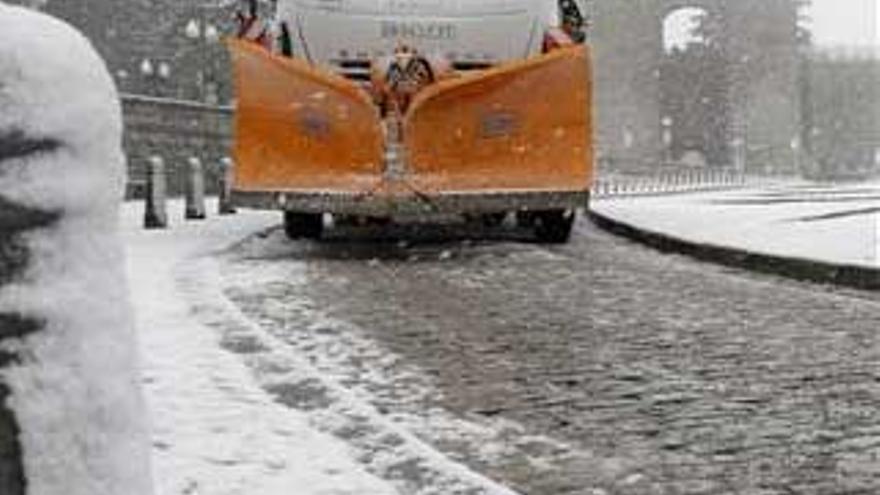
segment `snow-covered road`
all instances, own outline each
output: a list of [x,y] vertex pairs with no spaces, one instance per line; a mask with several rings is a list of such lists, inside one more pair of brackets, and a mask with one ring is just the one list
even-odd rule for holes
[[[797,283],[660,254],[598,231],[587,222],[579,222],[570,245],[549,247],[526,242],[516,233],[479,239],[429,234],[403,242],[343,232],[321,242],[289,242],[277,227],[278,215],[250,212],[149,232],[139,230],[138,205],[128,205],[124,221],[154,434],[154,455],[160,495],[318,494],[487,495],[521,493],[548,495],[683,493],[839,493],[880,488],[877,468],[880,397],[876,391],[880,301],[874,294]],[[178,204],[171,218],[183,217]]]
[[[232,217],[214,217],[204,222],[179,223],[164,231],[144,231],[139,228],[140,204],[127,204],[123,217],[138,331],[141,342],[146,395],[152,419],[155,478],[160,495],[235,495],[436,494],[513,495],[509,490],[445,457],[375,409],[367,400],[332,377],[319,374],[305,358],[246,318],[224,297],[217,258],[223,250],[278,223],[278,215],[248,212]],[[303,300],[286,299],[287,311],[293,314],[302,310]],[[179,202],[171,210],[172,219],[183,218]],[[310,331],[320,321],[303,321]],[[259,269],[249,276],[259,281]],[[308,406],[317,401],[322,407]]]
[[[579,222],[570,245],[542,246],[499,234],[488,239],[414,234],[402,243],[351,232],[320,242],[288,242],[280,231],[253,238],[217,258],[225,294],[250,320],[363,402],[425,443],[525,494],[548,495],[687,493],[711,495],[733,493],[845,493],[880,489],[880,472],[875,470],[880,401],[875,385],[880,342],[874,337],[880,321],[880,300],[872,294],[798,283],[661,254],[598,231],[587,222]],[[320,420],[334,405],[319,388],[295,379],[273,388],[293,406],[308,409]],[[253,342],[235,338],[229,347],[252,362]],[[317,422],[344,437],[363,438],[331,420]],[[369,467],[384,477],[386,463]]]

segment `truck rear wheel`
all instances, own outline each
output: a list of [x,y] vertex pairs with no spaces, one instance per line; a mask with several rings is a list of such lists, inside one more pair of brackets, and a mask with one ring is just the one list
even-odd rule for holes
[[550,210],[544,211],[534,212],[534,229],[537,240],[542,243],[561,244],[568,242],[570,238],[572,229],[576,214],[575,210]]
[[323,215],[319,213],[305,213],[286,211],[284,214],[284,229],[286,234],[289,239],[316,239],[320,238],[323,230]]

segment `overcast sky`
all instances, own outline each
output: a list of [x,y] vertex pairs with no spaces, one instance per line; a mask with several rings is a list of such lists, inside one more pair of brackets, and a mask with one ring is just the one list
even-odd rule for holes
[[880,39],[877,34],[877,28],[880,23],[880,10],[877,6],[877,0],[813,0],[813,4],[810,14],[813,20],[812,25],[815,41],[819,44],[838,44],[853,45],[880,44]]

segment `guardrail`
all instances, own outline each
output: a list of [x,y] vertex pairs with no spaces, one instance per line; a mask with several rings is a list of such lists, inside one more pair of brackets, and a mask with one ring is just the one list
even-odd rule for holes
[[595,180],[593,190],[593,197],[597,199],[607,198],[632,197],[693,192],[740,188],[766,181],[767,178],[746,175],[739,171],[723,169],[701,169],[697,170],[678,170],[658,172],[646,175],[607,175]]

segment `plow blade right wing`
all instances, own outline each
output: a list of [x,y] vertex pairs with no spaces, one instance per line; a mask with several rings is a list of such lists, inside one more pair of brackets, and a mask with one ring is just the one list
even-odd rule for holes
[[303,62],[271,54],[256,44],[239,40],[228,40],[234,66],[237,106],[235,120],[235,189],[244,191],[277,190],[308,191],[336,191],[356,194],[371,191],[380,182],[383,163],[383,138],[377,111],[367,95],[352,83],[337,75],[316,69]]
[[530,191],[586,191],[592,179],[591,114],[591,84],[586,47],[577,46],[497,68],[484,73],[441,82],[418,95],[406,120],[405,139],[411,185],[422,193],[430,195],[443,192]]

